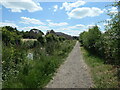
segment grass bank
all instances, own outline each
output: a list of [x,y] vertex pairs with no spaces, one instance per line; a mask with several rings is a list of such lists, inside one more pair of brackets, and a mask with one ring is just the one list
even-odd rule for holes
[[85,62],[87,63],[91,70],[92,78],[94,83],[94,87],[92,88],[118,88],[119,82],[118,78],[117,75],[118,77],[118,72],[116,66],[111,65],[107,64],[104,64],[104,60],[98,57],[93,55],[86,50],[82,47],[81,46],[81,51],[82,51]]

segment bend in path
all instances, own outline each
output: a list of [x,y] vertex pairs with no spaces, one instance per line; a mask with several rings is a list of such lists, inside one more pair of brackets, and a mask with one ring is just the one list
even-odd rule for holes
[[46,87],[47,88],[89,88],[93,86],[93,81],[92,81],[90,73],[89,73],[90,71],[83,59],[80,49],[80,46],[78,41],[77,40],[76,44],[71,52],[67,58],[67,60],[63,63],[65,64],[62,64],[53,78],[54,79],[50,81]]

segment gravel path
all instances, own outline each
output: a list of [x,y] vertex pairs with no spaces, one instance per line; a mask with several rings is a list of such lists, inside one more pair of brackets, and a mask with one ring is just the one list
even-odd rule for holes
[[62,64],[53,78],[54,79],[50,81],[46,87],[47,88],[89,88],[93,86],[92,80],[89,72],[90,71],[89,69],[83,60],[83,58],[81,54],[79,42],[77,40],[76,44],[71,52],[67,58],[67,60]]

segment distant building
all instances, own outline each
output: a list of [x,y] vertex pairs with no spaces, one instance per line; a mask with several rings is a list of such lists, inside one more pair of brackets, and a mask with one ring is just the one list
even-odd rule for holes
[[48,30],[46,34],[46,35],[50,34],[54,34],[58,36],[62,36],[65,37],[65,38],[70,40],[73,39],[72,36],[61,32],[56,32],[53,30]]

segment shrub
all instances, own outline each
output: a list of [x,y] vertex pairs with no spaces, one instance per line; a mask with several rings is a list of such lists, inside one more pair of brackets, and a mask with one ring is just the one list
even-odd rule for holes
[[[109,13],[109,14],[111,18],[111,19],[108,23],[107,21],[108,25],[105,28],[106,32],[102,34],[101,33],[99,30],[100,29],[96,26],[92,28],[90,28],[88,32],[85,32],[81,33],[79,39],[82,45],[90,51],[92,51],[105,58],[105,62],[113,64],[115,64],[119,65],[120,63],[120,54],[119,56],[120,52],[120,27],[119,29],[120,25],[120,12],[118,13],[111,13],[113,14]],[[118,6],[118,7],[120,6],[120,2],[119,2],[115,5],[113,6]]]
[[100,36],[101,38],[101,33],[97,25],[95,26],[91,28],[90,27],[88,32],[84,32],[80,34],[80,41],[85,47],[86,48],[90,51],[94,53],[97,52],[96,47],[95,49],[95,45],[98,45],[95,43],[99,42]]

